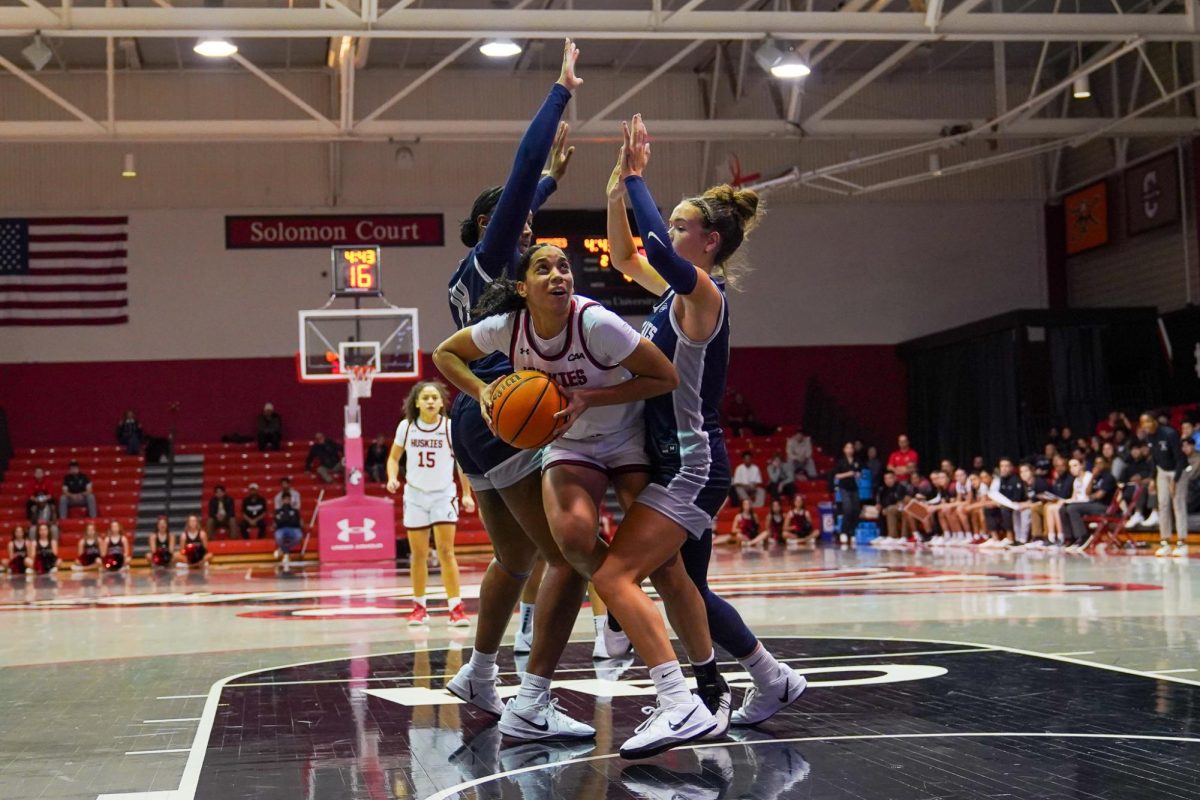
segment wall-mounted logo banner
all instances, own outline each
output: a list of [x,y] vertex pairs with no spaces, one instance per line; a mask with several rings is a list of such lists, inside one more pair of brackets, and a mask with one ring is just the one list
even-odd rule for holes
[[1066,196],[1064,203],[1064,212],[1066,217],[1067,255],[1073,255],[1106,244],[1109,240],[1109,232],[1107,198],[1107,185],[1104,180]]
[[226,249],[327,248],[336,245],[370,244],[385,247],[439,247],[444,245],[444,223],[442,214],[419,214],[401,215],[380,214],[376,215],[297,215],[275,216],[229,216],[225,217]]
[[1127,230],[1130,235],[1136,235],[1180,220],[1179,170],[1176,151],[1171,151],[1149,161],[1131,167],[1125,171],[1125,190]]

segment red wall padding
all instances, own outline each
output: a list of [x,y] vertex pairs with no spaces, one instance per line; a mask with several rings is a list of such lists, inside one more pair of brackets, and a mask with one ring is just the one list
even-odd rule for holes
[[[293,358],[259,358],[251,359],[92,363],[0,364],[0,405],[7,413],[13,444],[17,448],[81,444],[113,444],[115,427],[126,408],[134,409],[148,435],[166,435],[170,424],[169,403],[178,401],[177,440],[181,442],[212,442],[233,431],[253,435],[255,417],[265,401],[272,401],[284,419],[285,439],[306,439],[319,430],[340,439],[342,414],[346,393],[344,385],[300,385]],[[842,402],[853,419],[870,420],[870,426],[890,436],[902,430],[906,416],[906,385],[903,365],[892,346],[734,348],[728,384],[743,392],[762,420],[780,423],[801,421],[807,380],[815,375],[826,392]],[[391,432],[398,420],[409,383],[377,383],[363,410],[366,435]],[[436,375],[429,358],[424,356],[424,375]]]

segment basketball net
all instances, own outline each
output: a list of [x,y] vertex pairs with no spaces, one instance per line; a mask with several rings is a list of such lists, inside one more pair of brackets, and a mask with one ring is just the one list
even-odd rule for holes
[[372,364],[352,366],[348,375],[351,404],[356,405],[355,401],[364,398],[370,398],[375,370]]

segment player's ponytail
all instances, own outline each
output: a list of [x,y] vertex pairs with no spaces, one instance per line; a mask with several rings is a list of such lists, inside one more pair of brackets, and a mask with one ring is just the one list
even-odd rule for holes
[[739,278],[750,271],[744,263],[730,262],[747,235],[758,223],[763,213],[762,205],[758,194],[752,190],[745,189],[739,190],[728,184],[722,184],[708,189],[700,196],[686,201],[700,210],[706,230],[716,230],[720,235],[720,245],[714,257],[717,273],[721,275],[730,286],[736,286]]
[[460,222],[460,239],[466,247],[470,248],[475,246],[480,240],[480,235],[478,223],[478,217],[490,214],[497,204],[502,192],[502,186],[495,186],[483,190],[477,197],[472,207],[469,217]]
[[526,299],[518,293],[517,283],[524,278],[532,262],[533,256],[541,249],[550,245],[546,243],[539,243],[531,246],[522,253],[515,271],[517,279],[505,278],[496,279],[489,283],[478,303],[472,310],[472,320],[477,321],[489,316],[523,310],[526,306]]

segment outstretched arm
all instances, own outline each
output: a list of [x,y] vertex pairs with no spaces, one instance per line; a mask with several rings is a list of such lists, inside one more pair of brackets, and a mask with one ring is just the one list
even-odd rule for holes
[[662,277],[638,251],[629,223],[625,203],[625,190],[621,175],[625,151],[623,146],[618,152],[618,157],[607,187],[608,206],[607,213],[607,233],[612,266],[656,296],[662,296],[669,287]]
[[564,44],[563,64],[559,79],[533,119],[519,145],[514,163],[499,200],[485,228],[483,238],[477,250],[480,265],[492,278],[501,277],[509,266],[535,197],[542,169],[557,135],[559,122],[573,91],[582,81],[574,76],[574,68],[579,51],[571,40],[567,39]]

